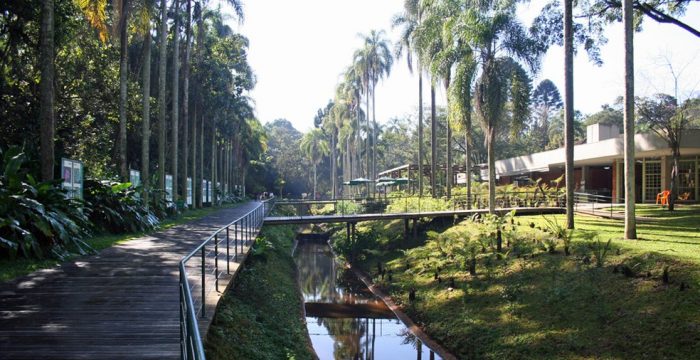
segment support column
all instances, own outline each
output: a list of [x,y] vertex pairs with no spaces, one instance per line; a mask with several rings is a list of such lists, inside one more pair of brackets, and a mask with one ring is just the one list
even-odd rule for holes
[[409,219],[407,218],[405,219],[404,220],[404,239],[407,240],[408,240],[409,232]]
[[417,221],[419,219],[414,218],[413,221],[413,227],[412,225],[413,231],[413,236],[414,240],[417,240],[418,236]]
[[589,188],[588,184],[589,174],[589,166],[584,165],[581,168],[580,192],[588,192]]

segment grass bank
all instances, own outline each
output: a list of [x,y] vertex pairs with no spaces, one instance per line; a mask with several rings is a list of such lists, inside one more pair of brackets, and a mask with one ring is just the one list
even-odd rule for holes
[[290,226],[264,227],[261,236],[257,239],[255,247],[249,255],[244,268],[239,273],[234,284],[220,301],[216,314],[213,320],[205,343],[207,356],[212,359],[314,359],[314,354],[306,330],[302,311],[303,305],[296,278],[296,266],[291,255],[292,240],[294,236],[294,228]]
[[[103,234],[95,236],[85,240],[96,252],[112,246],[159,231],[168,229],[174,226],[190,222],[206,216],[224,208],[231,208],[239,206],[241,203],[225,205],[220,207],[211,207],[186,211],[175,218],[170,218],[163,220],[155,231],[148,232],[121,234]],[[51,259],[28,259],[24,258],[10,259],[0,259],[0,282],[9,281],[13,279],[30,273],[37,270],[49,268],[56,266],[63,262],[76,258],[79,254],[63,260]]]
[[[365,224],[359,227],[358,242],[371,248],[358,254],[356,262],[373,274],[374,278],[428,334],[460,358],[497,359],[510,358],[555,359],[640,358],[695,358],[700,350],[700,208],[686,206],[671,214],[653,209],[642,210],[652,221],[638,224],[639,241],[622,240],[623,222],[586,216],[576,216],[577,228],[569,245],[570,255],[564,255],[564,241],[552,237],[542,216],[517,217],[504,225],[503,250],[497,254],[494,234],[486,224],[465,221],[453,226],[423,223],[424,229],[436,231],[428,236],[422,233],[418,241],[405,242],[402,238],[403,222]],[[564,216],[550,216],[550,220],[564,224]],[[469,271],[472,255],[475,260],[474,274]]]

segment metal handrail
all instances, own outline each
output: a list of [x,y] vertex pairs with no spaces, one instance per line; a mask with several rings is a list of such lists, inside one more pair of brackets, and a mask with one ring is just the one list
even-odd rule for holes
[[[264,201],[252,210],[216,231],[182,259],[179,263],[180,321],[180,342],[182,359],[205,359],[204,348],[198,326],[197,316],[206,317],[206,302],[207,288],[206,281],[207,273],[206,269],[207,257],[211,257],[212,252],[207,252],[207,245],[212,242],[214,249],[213,254],[214,266],[213,273],[209,276],[214,276],[215,283],[214,288],[219,292],[219,279],[220,275],[219,268],[219,244],[225,233],[226,245],[226,273],[230,275],[231,246],[230,235],[233,226],[233,241],[234,260],[238,260],[238,246],[240,242],[240,250],[242,254],[244,244],[249,245],[256,238],[265,217],[274,206],[274,198]],[[201,281],[200,306],[196,308],[193,293],[195,285],[190,284],[186,267],[188,261],[198,254],[200,255]]]
[[576,209],[578,209],[580,204],[591,204],[591,212],[595,215],[596,208],[596,204],[603,203],[610,204],[609,211],[609,215],[611,219],[613,216],[613,212],[614,198],[610,196],[578,192],[574,192],[574,201]]

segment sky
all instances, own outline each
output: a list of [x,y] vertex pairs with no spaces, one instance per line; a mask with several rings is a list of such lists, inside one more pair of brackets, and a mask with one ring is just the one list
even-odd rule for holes
[[[403,0],[243,0],[245,20],[241,26],[232,18],[229,25],[250,39],[249,61],[256,75],[257,85],[249,95],[254,99],[257,117],[263,124],[284,117],[302,132],[313,128],[313,119],[318,109],[323,107],[332,99],[343,72],[351,63],[353,52],[362,46],[361,32],[365,34],[374,29],[384,29],[392,44],[398,37],[398,30],[391,30],[391,18],[402,10]],[[680,77],[678,82],[679,98],[684,99],[700,91],[700,39],[673,25],[657,23],[646,17],[643,26],[643,31],[635,34],[635,92],[637,96],[647,96],[661,92],[674,94],[674,82],[668,63]],[[585,51],[580,51],[574,62],[575,108],[585,114],[597,112],[605,104],[613,103],[623,92],[623,30],[621,24],[612,24],[606,30],[607,43],[602,49],[601,54],[604,64],[598,67],[590,62]],[[376,91],[377,122],[383,123],[394,117],[412,116],[417,112],[418,98],[418,74],[409,72],[405,58],[395,60],[390,76],[378,84]],[[540,72],[534,75],[533,87],[543,79],[551,79],[563,95],[563,48],[553,46],[543,58]],[[535,0],[520,6],[518,13],[527,27],[545,2],[541,0]],[[700,28],[700,3],[691,5],[682,20],[696,28]],[[438,103],[444,103],[445,93],[438,89]],[[424,101],[429,100],[429,88],[425,86]]]

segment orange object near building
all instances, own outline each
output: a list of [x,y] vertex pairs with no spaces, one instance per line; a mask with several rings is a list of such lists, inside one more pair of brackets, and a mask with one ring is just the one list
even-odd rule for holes
[[670,192],[669,190],[665,190],[662,192],[657,194],[656,200],[656,204],[660,204],[659,203],[663,206],[664,205],[668,205],[669,200]]

